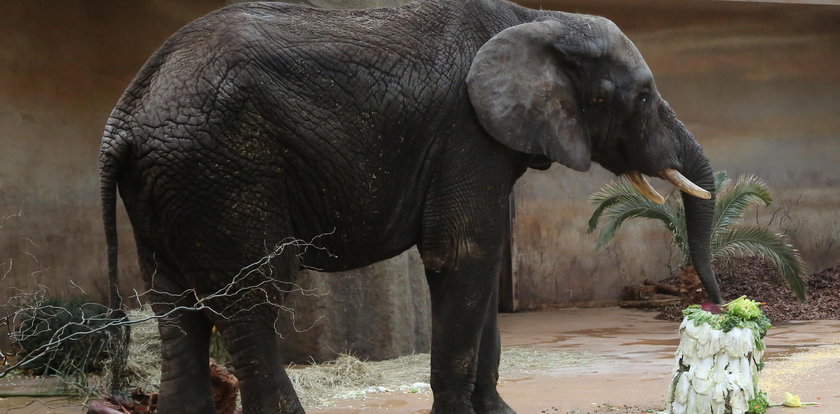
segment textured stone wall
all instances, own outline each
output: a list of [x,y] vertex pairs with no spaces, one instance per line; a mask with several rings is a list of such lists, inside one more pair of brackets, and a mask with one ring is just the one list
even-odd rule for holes
[[364,359],[380,360],[414,353],[429,352],[431,323],[428,289],[419,253],[413,248],[400,256],[361,269],[329,274],[307,271],[299,276],[298,283],[304,290],[291,293],[285,304],[293,311],[281,315],[277,328],[283,337],[280,343],[281,353],[286,360],[303,363],[313,360],[332,360],[340,353],[349,353]]
[[[85,293],[102,302],[106,294],[104,233],[100,216],[98,157],[101,136],[105,122],[116,100],[146,59],[166,37],[190,20],[223,5],[223,1],[183,2],[120,2],[71,0],[58,2],[34,0],[4,3],[0,15],[0,277],[0,303],[17,289],[29,291],[39,284],[47,286],[52,294],[69,296]],[[140,286],[132,236],[128,220],[120,208],[120,268],[126,295]]]

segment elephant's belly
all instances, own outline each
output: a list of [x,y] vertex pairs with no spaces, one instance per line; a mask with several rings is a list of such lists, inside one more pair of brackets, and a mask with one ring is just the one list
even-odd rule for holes
[[388,211],[387,214],[376,211],[351,211],[345,208],[328,208],[321,214],[311,214],[316,211],[303,211],[299,214],[291,213],[295,237],[309,244],[301,256],[301,266],[329,272],[347,270],[361,267],[396,256],[417,243],[420,231],[419,211],[412,213],[399,211]]

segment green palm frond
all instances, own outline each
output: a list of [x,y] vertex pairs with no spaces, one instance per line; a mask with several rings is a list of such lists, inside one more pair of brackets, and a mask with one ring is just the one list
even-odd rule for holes
[[773,200],[765,183],[755,176],[740,177],[733,185],[726,185],[718,189],[718,193],[715,208],[715,215],[713,225],[713,234],[725,231],[728,227],[738,223],[742,218],[746,209],[755,205],[759,205],[768,206]]
[[597,226],[601,216],[605,211],[614,205],[620,203],[625,199],[629,197],[634,197],[638,194],[634,190],[630,189],[627,182],[622,180],[618,181],[614,180],[603,186],[600,190],[589,197],[589,201],[593,204],[597,206],[590,218],[588,222],[587,233],[591,234]]
[[[782,235],[774,233],[766,227],[738,225],[746,209],[756,205],[770,205],[772,198],[766,184],[755,176],[740,177],[733,184],[725,171],[720,171],[715,174],[715,187],[717,192],[711,250],[713,258],[718,259],[727,256],[761,256],[772,261],[797,298],[804,300],[806,287],[802,277],[805,273],[805,266],[796,249],[786,243]],[[664,205],[657,205],[643,196],[625,179],[613,181],[591,196],[590,201],[597,206],[588,222],[587,233],[595,232],[601,221],[605,222],[598,236],[597,249],[601,248],[611,241],[622,224],[629,219],[639,217],[661,220],[673,235],[673,241],[683,255],[683,264],[691,264],[683,206],[678,196],[668,199]]]
[[760,256],[772,261],[779,271],[781,275],[799,300],[804,300],[806,293],[806,284],[802,277],[806,273],[804,264],[795,248],[786,242],[781,234],[777,234],[765,227],[740,225],[730,227],[712,239],[712,257],[717,258],[728,256]]
[[714,184],[717,193],[720,193],[722,189],[728,185],[730,181],[728,174],[725,170],[720,170],[715,173],[714,176],[715,183]]
[[597,227],[602,215],[607,221],[606,225],[599,234],[597,249],[600,249],[611,241],[619,227],[628,219],[639,217],[660,220],[673,232],[678,209],[671,203],[659,205],[652,202],[637,192],[627,180],[622,179],[614,181],[604,186],[601,190],[590,197],[590,201],[598,206],[588,221],[587,233],[593,232]]

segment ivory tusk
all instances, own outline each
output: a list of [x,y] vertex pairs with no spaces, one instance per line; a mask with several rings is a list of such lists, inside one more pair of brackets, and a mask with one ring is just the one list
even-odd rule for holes
[[644,196],[651,201],[659,205],[664,204],[665,200],[650,184],[644,176],[639,171],[628,171],[626,174],[631,184]]
[[659,173],[661,177],[675,186],[682,191],[695,197],[702,199],[711,199],[711,194],[707,191],[695,184],[685,177],[677,170],[668,168],[663,170]]

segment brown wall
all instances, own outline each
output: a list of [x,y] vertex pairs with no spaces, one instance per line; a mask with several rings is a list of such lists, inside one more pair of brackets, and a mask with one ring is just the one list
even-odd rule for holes
[[[529,6],[593,12],[613,18],[636,42],[657,76],[660,89],[704,145],[716,168],[728,169],[732,174],[754,173],[766,178],[778,199],[775,206],[791,209],[783,222],[813,270],[840,262],[840,194],[838,190],[840,123],[834,116],[840,106],[840,52],[840,14],[837,7],[797,6],[758,3],[642,1],[545,1],[527,1]],[[103,0],[27,1],[5,3],[0,18],[0,274],[4,275],[0,297],[13,287],[29,290],[36,281],[52,286],[54,293],[72,294],[74,282],[96,297],[104,292],[104,251],[98,201],[97,154],[102,127],[112,105],[144,60],[169,34],[188,21],[224,4],[223,0],[191,1],[132,0],[116,2]],[[547,172],[529,172],[517,189],[517,248],[518,289],[529,299],[520,304],[525,308],[553,304],[614,301],[623,285],[644,277],[656,278],[668,275],[667,237],[655,224],[631,223],[620,233],[619,242],[594,257],[594,239],[582,233],[591,208],[585,198],[611,177],[597,167],[582,175],[556,166]],[[127,220],[121,215],[121,272],[128,287],[139,287]],[[759,220],[766,221],[775,208],[763,212]]]
[[[776,200],[772,206],[749,216],[749,221],[773,222],[777,230],[787,232],[813,272],[840,263],[840,69],[840,7],[704,1],[692,2],[654,1],[521,1],[529,6],[604,15],[615,21],[637,45],[651,67],[660,90],[704,147],[715,169],[726,169],[731,175],[754,174],[766,180]],[[514,262],[518,309],[591,303],[615,303],[624,286],[647,278],[662,279],[680,265],[670,248],[667,232],[657,221],[628,222],[620,231],[616,242],[602,252],[594,253],[595,235],[585,235],[586,222],[593,209],[586,198],[613,177],[599,166],[583,175],[556,165],[546,172],[529,171],[516,187],[515,257]],[[654,184],[663,191],[670,191],[669,185]]]
[[[79,294],[76,284],[101,301],[105,292],[104,267],[105,252],[98,191],[98,149],[105,120],[121,92],[148,56],[170,34],[186,22],[222,5],[222,1],[183,2],[143,1],[27,1],[5,2],[0,17],[0,181],[0,275],[5,274],[0,300],[16,288],[28,291],[38,282],[50,287],[52,294]],[[120,215],[121,266],[126,288],[139,287],[132,275],[137,275],[130,230],[125,215]]]

